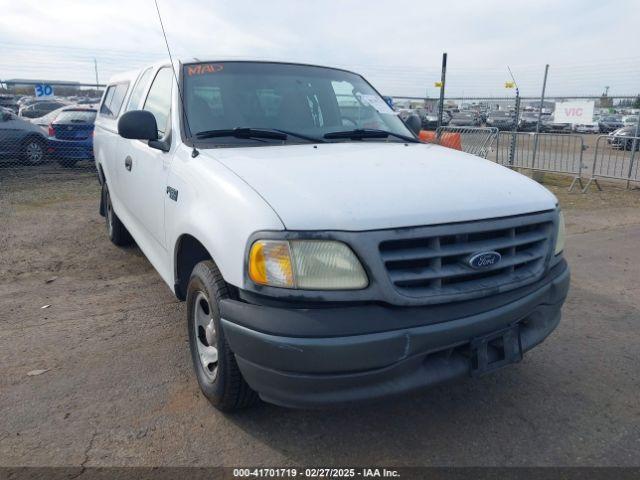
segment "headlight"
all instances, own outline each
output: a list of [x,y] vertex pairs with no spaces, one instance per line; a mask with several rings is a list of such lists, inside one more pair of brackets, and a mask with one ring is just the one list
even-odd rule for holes
[[365,288],[368,284],[368,279],[361,264],[349,247],[343,243],[335,241],[313,240],[293,240],[289,241],[271,240],[258,240],[252,245],[249,256],[249,276],[253,282],[263,285],[286,288],[313,290],[337,290],[360,289]]
[[554,253],[556,255],[560,254],[563,250],[565,245],[565,225],[564,216],[561,210],[559,214],[558,227],[556,238]]

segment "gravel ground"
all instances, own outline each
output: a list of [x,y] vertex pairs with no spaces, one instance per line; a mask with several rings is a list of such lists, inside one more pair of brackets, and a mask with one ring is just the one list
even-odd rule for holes
[[526,355],[524,362],[478,380],[465,379],[407,397],[376,404],[354,406],[338,410],[298,411],[264,405],[237,415],[223,415],[211,407],[200,393],[191,369],[183,304],[177,301],[137,248],[119,249],[109,242],[97,211],[99,187],[94,175],[78,170],[13,174],[8,168],[0,169],[0,352],[0,465],[64,466],[149,465],[350,465],[354,466],[481,465],[640,465],[640,371],[640,192],[606,188],[603,193],[567,194],[563,181],[552,181],[550,188],[559,195],[568,219],[567,255],[573,270],[572,286],[560,326],[546,342]]

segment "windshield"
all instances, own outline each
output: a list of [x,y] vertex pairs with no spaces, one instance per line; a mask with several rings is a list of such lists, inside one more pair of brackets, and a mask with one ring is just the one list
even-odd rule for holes
[[[376,129],[410,137],[414,136],[384,100],[363,78],[353,73],[322,67],[288,64],[254,62],[191,63],[184,66],[183,75],[185,109],[188,126],[184,129],[192,136],[204,132],[241,128],[264,129],[274,129],[301,134],[314,138],[322,138],[328,133],[361,129]],[[235,145],[264,144],[268,139],[236,138],[227,136],[206,139],[216,144]],[[368,138],[364,141],[403,141],[390,136],[386,138]],[[287,140],[293,142],[305,141],[290,135]],[[347,138],[342,138],[331,141],[363,141]]]

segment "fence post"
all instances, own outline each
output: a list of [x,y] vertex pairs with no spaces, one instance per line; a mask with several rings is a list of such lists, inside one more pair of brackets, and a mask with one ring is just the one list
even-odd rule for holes
[[517,146],[517,137],[519,116],[520,104],[519,88],[516,86],[516,92],[515,115],[515,124],[510,146],[509,159],[509,166],[512,167],[514,163],[514,159]]
[[[442,125],[442,121],[444,108],[444,102],[446,79],[447,55],[446,51],[442,57],[441,83],[440,91],[439,104],[437,126],[437,132]],[[437,138],[439,139],[439,134],[437,134]]]
[[570,192],[572,191],[576,183],[578,183],[581,189],[585,189],[581,179],[583,164],[583,154],[585,149],[584,145],[584,141],[583,137],[577,137],[580,142],[580,152],[576,175],[573,180],[568,190]]
[[545,93],[547,80],[549,67],[549,64],[545,64],[545,69],[539,109],[535,135],[534,136],[534,142],[532,154],[532,166],[531,164],[532,173],[535,168],[535,163],[538,143],[538,139],[540,131],[540,125],[541,121],[542,111],[544,104]]
[[591,175],[586,185],[582,188],[582,193],[586,193],[591,183],[595,184],[599,191],[603,191],[596,177],[596,170],[599,157],[600,144],[602,139],[607,137],[600,135],[597,139],[594,153],[593,158],[593,164],[592,168]]
[[638,148],[638,136],[640,132],[640,112],[638,115],[638,121],[637,121],[634,135],[634,139],[631,146],[631,152],[630,163],[627,177],[626,188],[629,189],[630,187],[631,175],[632,175],[635,158],[636,149]]

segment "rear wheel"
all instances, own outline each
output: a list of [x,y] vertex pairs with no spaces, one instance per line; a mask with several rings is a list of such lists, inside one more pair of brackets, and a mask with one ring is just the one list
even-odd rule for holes
[[230,412],[245,408],[256,402],[257,394],[251,389],[242,376],[234,356],[226,340],[220,321],[219,300],[229,297],[228,286],[212,260],[199,262],[192,272],[187,290],[187,319],[189,339],[192,361],[199,385],[206,398],[219,410]]
[[106,182],[103,182],[102,189],[103,200],[105,211],[105,218],[108,235],[113,244],[119,246],[129,246],[132,242],[132,238],[131,236],[114,211],[109,192]]
[[33,137],[28,139],[23,143],[21,152],[23,162],[29,165],[37,165],[43,163],[45,156],[45,150],[44,141],[37,138]]

